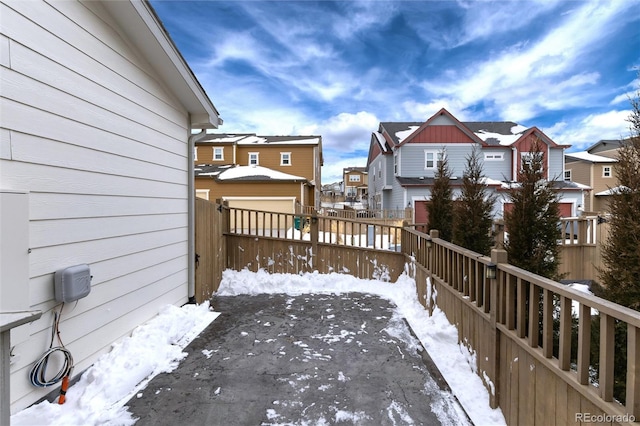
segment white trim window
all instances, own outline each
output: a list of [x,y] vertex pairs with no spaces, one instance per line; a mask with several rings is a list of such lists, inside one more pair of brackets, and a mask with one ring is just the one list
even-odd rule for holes
[[281,158],[280,165],[283,166],[291,166],[292,164],[291,152],[281,152],[280,154]]
[[224,161],[224,148],[222,147],[214,147],[213,150],[213,161]]
[[571,170],[572,169],[568,169],[564,171],[564,180],[567,181],[572,181]]
[[251,165],[259,165],[259,153],[257,152],[249,152],[248,155],[248,164]]
[[487,161],[503,161],[504,157],[504,154],[502,153],[485,153],[484,156],[484,160]]
[[602,171],[603,169],[602,176],[602,177],[607,178],[613,177],[612,176],[612,167],[610,166],[603,166]]
[[360,175],[356,174],[350,174],[349,177],[349,182],[361,182]]
[[393,158],[394,162],[393,167],[394,165],[394,175],[397,176],[399,175],[399,153],[396,151]]
[[443,152],[436,150],[424,150],[425,160],[425,164],[424,168],[428,170],[433,170],[437,169],[443,158]]

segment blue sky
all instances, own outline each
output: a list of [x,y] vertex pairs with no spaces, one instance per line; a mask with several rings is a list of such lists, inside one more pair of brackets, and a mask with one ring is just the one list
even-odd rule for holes
[[528,127],[537,126],[559,144],[572,144],[570,151],[583,150],[599,140],[629,136],[630,97],[640,88],[640,2],[635,0],[613,1],[377,1],[190,1],[151,0],[152,5],[224,120],[220,133],[248,132],[264,135],[322,135],[324,156],[322,184],[340,181],[343,167],[365,166],[371,132],[377,130],[379,121],[424,121],[444,106],[461,121],[514,121]]

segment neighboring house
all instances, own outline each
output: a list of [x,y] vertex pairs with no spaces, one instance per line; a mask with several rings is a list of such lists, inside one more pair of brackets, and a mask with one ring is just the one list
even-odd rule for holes
[[585,198],[584,212],[606,213],[608,209],[609,198],[611,191],[617,184],[616,170],[617,154],[622,142],[618,140],[601,140],[585,151],[565,153],[565,180],[580,183],[591,187],[592,189]]
[[228,201],[235,207],[293,213],[296,205],[319,208],[321,191],[322,142],[320,136],[258,136],[254,134],[209,134],[196,143],[194,159],[196,166],[196,188],[199,196],[214,201],[219,199]]
[[589,189],[587,186],[564,181],[564,150],[569,146],[557,144],[536,127],[527,128],[512,122],[460,122],[444,108],[425,122],[381,122],[377,131],[372,133],[367,165],[369,176],[369,204],[371,209],[402,209],[406,207],[414,207],[414,219],[417,224],[427,222],[426,204],[430,199],[438,163],[445,154],[452,174],[451,182],[455,199],[460,195],[462,175],[466,166],[466,158],[476,149],[481,159],[489,190],[499,196],[493,214],[499,218],[511,207],[508,198],[509,187],[516,184],[517,174],[529,154],[533,142],[540,141],[545,163],[545,177],[554,182],[560,197],[561,216],[573,216],[583,204],[583,192]]
[[330,205],[341,202],[344,202],[343,182],[334,182],[334,183],[322,185],[322,189],[321,202]]
[[[217,128],[221,122],[219,114],[146,0],[114,1],[10,1],[1,3],[0,61],[2,81],[0,127],[0,185],[3,211],[22,211],[20,215],[2,215],[2,245],[0,286],[3,314],[11,303],[15,309],[43,311],[39,320],[12,330],[11,366],[3,363],[3,383],[5,367],[10,370],[11,413],[25,408],[59,387],[35,388],[28,379],[32,365],[49,348],[55,312],[61,309],[54,295],[54,271],[85,263],[91,269],[90,292],[84,297],[63,306],[58,332],[75,362],[73,373],[76,377],[135,328],[155,316],[167,305],[182,305],[194,297],[194,218],[193,141],[202,135],[192,135],[192,129]],[[13,247],[13,262],[9,262],[7,246]],[[59,365],[50,365],[49,375],[57,373]],[[19,229],[19,235],[4,232]]]
[[351,202],[358,202],[363,204],[366,206],[368,202],[368,174],[365,167],[349,167],[343,169],[343,177],[345,201],[348,203]]

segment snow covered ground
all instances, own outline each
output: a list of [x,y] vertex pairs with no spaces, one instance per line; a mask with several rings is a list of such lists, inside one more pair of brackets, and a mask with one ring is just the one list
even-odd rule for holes
[[[181,308],[168,306],[154,319],[136,329],[131,336],[115,344],[111,352],[102,356],[67,393],[67,403],[61,405],[44,401],[11,416],[11,425],[128,425],[136,423],[124,404],[137,393],[158,373],[172,371],[187,354],[182,350],[217,316],[206,303],[201,305],[187,305]],[[476,372],[475,355],[457,341],[457,330],[447,320],[444,314],[437,307],[431,318],[418,302],[415,290],[415,281],[405,273],[394,283],[359,279],[343,274],[269,274],[263,271],[256,272],[226,270],[218,294],[223,295],[282,293],[293,295],[307,294],[361,292],[378,295],[394,303],[400,315],[404,316],[440,370],[475,425],[506,425],[502,410],[489,408],[489,394]]]

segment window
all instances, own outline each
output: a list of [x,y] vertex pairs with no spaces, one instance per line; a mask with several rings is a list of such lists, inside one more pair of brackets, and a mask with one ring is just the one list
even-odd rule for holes
[[567,181],[571,181],[571,170],[565,170],[564,175],[564,180]]
[[394,152],[394,175],[398,176],[399,171],[398,170],[398,155],[400,155],[396,152],[395,154]]
[[198,147],[196,147],[198,146],[194,147],[194,161],[198,161]]
[[485,153],[484,156],[484,160],[487,161],[502,161],[504,157],[503,158],[503,153]]
[[280,165],[283,166],[290,166],[291,164],[291,153],[289,152],[282,152],[280,153],[281,157],[281,160]]
[[214,147],[213,154],[213,160],[216,161],[223,161],[224,159],[224,148],[222,147]]
[[249,153],[249,159],[248,164],[251,165],[259,165],[259,153],[253,152],[254,153]]
[[603,166],[603,172],[602,176],[605,177],[611,177],[612,175],[612,173],[611,166]]
[[349,177],[349,182],[360,182],[360,175],[356,175],[350,174]]
[[530,167],[533,161],[533,157],[532,153],[528,152],[521,152],[521,168],[528,164]]
[[425,169],[436,169],[442,161],[443,154],[442,151],[429,151],[425,150]]

